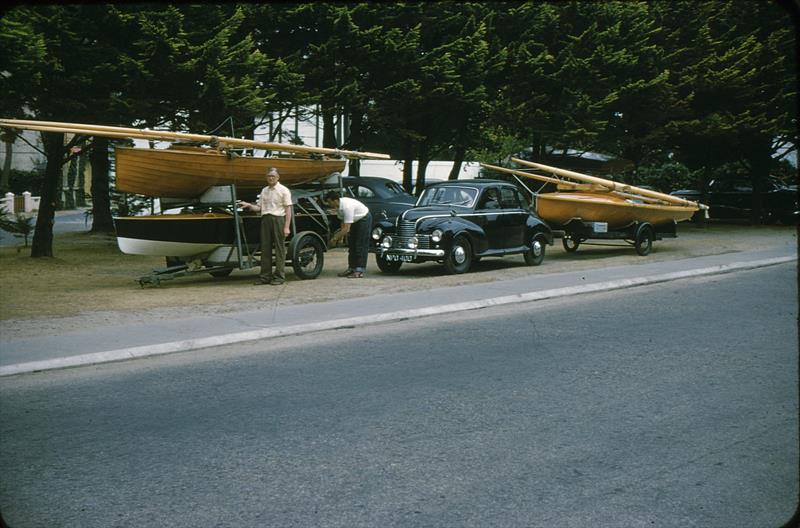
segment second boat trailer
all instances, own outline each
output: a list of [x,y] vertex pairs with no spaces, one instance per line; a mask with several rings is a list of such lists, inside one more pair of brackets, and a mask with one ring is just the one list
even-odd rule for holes
[[[562,239],[562,244],[565,250],[570,253],[577,251],[578,247],[583,244],[594,244],[590,240],[621,240],[634,247],[638,255],[645,256],[652,250],[653,242],[665,238],[677,238],[676,221],[656,226],[648,222],[643,222],[636,221],[624,226],[610,230],[607,222],[588,222],[575,217],[565,224],[558,226],[554,226],[553,232],[554,236]],[[595,244],[609,246],[610,244]]]

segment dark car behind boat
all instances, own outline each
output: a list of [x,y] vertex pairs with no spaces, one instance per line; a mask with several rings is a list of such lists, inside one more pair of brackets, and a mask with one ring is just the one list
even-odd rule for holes
[[[684,189],[674,191],[670,194],[686,199],[706,203],[710,208],[708,212],[710,218],[721,219],[748,219],[752,217],[754,195],[751,181],[744,177],[732,177],[711,180],[705,194],[698,190]],[[788,186],[773,176],[769,176],[765,182],[765,189],[761,196],[762,202],[762,219],[767,222],[775,222],[779,221],[786,224],[796,224],[800,215],[798,204],[798,195],[796,186]]]
[[[314,191],[328,189],[341,191],[346,196],[357,199],[368,207],[373,218],[373,225],[378,221],[385,218],[391,220],[395,218],[401,213],[415,204],[416,198],[406,192],[402,186],[393,180],[387,178],[371,176],[364,176],[358,177],[346,176],[334,178],[322,183],[317,182],[305,184],[299,188]],[[338,223],[334,219],[334,224]]]
[[369,176],[353,177],[349,176],[342,178],[343,187],[348,194],[362,202],[369,208],[373,218],[373,223],[385,216],[390,219],[394,219],[401,213],[414,205],[416,201],[415,197],[405,191],[400,184],[387,178]]
[[523,195],[513,183],[496,180],[457,180],[438,183],[425,188],[416,206],[405,211],[393,222],[385,220],[377,223],[372,232],[372,249],[375,253],[377,266],[384,272],[397,272],[404,263],[441,262],[449,274],[467,273],[474,262],[484,257],[514,255],[522,255],[528,265],[540,265],[544,258],[546,245],[552,244],[553,236],[550,227],[536,216]]

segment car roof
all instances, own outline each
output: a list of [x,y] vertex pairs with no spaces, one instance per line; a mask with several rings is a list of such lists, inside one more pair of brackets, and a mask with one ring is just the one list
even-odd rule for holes
[[392,179],[388,178],[373,176],[361,176],[357,177],[353,176],[345,176],[342,178],[344,183],[350,184],[355,183],[357,179],[363,182],[374,182],[379,183],[388,182],[399,183]]
[[503,185],[516,187],[513,183],[502,180],[486,179],[481,178],[481,179],[450,180],[431,183],[431,186],[461,186],[466,185],[475,186],[481,188],[490,186]]

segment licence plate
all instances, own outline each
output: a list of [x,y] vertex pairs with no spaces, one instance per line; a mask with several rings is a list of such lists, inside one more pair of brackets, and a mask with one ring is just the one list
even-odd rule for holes
[[413,260],[413,256],[409,255],[402,255],[389,254],[385,255],[385,260],[389,261],[412,262]]

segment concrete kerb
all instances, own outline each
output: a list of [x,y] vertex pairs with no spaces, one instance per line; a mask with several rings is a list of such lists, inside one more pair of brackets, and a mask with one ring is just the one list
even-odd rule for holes
[[270,338],[290,336],[353,327],[359,325],[390,322],[504,305],[530,302],[597,292],[628,288],[699,276],[721,274],[796,261],[796,257],[778,257],[746,262],[742,262],[636,278],[616,280],[584,285],[552,289],[450,304],[364,316],[344,318],[321,322],[233,333],[222,335],[107,351],[39,361],[22,363],[0,367],[0,377],[50,370],[83,366],[141,358]]

